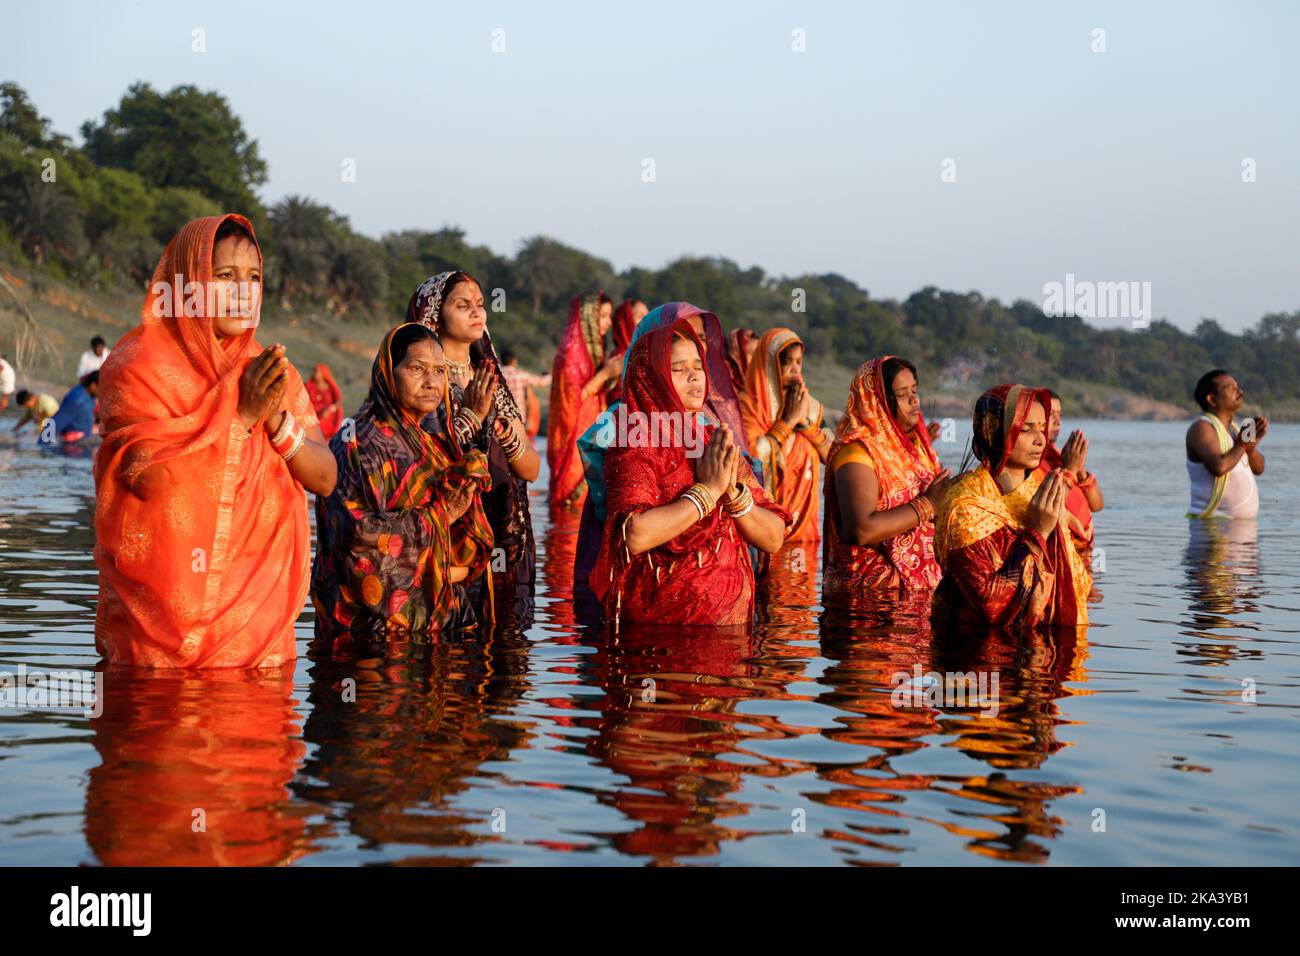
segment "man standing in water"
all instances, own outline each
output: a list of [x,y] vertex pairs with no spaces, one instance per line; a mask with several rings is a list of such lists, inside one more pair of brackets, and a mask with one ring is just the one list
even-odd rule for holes
[[1204,413],[1189,427],[1186,437],[1187,464],[1191,485],[1191,517],[1209,517],[1216,514],[1231,518],[1254,518],[1258,511],[1259,499],[1255,476],[1263,473],[1266,461],[1256,447],[1267,431],[1268,421],[1263,416],[1252,419],[1239,426],[1233,419],[1244,403],[1244,393],[1234,378],[1223,369],[1215,369],[1202,376],[1195,386],[1194,398]]

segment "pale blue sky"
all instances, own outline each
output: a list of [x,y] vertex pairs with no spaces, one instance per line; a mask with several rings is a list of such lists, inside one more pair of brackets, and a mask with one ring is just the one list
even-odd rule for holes
[[[1188,328],[1205,315],[1238,330],[1268,311],[1300,309],[1296,279],[1300,232],[1300,4],[1282,2],[686,3],[159,3],[85,2],[7,3],[0,45],[0,76],[21,83],[59,131],[75,135],[83,120],[99,117],[137,79],[163,89],[187,82],[224,93],[271,166],[265,201],[300,192],[332,205],[364,233],[459,224],[471,240],[511,254],[526,236],[544,232],[624,266],[661,266],[681,254],[720,255],[779,274],[838,271],[881,296],[901,297],[927,284],[1041,302],[1043,285],[1073,272],[1079,279],[1151,281],[1154,311]],[[207,53],[191,52],[191,30],[206,29]],[[956,159],[957,182],[940,182],[943,159]],[[356,159],[357,182],[341,182],[341,162]],[[1256,160],[1257,182],[1241,182],[1241,161]],[[794,29],[806,30],[806,53],[791,51]],[[1106,53],[1090,51],[1096,27],[1105,29]],[[641,182],[645,158],[655,160],[657,182]],[[505,30],[506,53],[490,49],[496,28]]]

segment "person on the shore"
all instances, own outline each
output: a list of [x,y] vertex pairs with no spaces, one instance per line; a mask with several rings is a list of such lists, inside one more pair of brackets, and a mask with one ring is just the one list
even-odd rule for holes
[[1088,439],[1080,429],[1071,433],[1063,448],[1059,449],[1056,444],[1062,425],[1062,400],[1055,391],[1047,389],[1051,402],[1051,413],[1048,425],[1048,444],[1039,468],[1045,475],[1058,468],[1064,468],[1074,475],[1076,483],[1067,496],[1067,521],[1075,547],[1085,556],[1090,555],[1094,539],[1093,513],[1103,510],[1104,499],[1095,475],[1087,470]]
[[89,374],[100,370],[111,352],[106,346],[105,340],[101,336],[97,335],[91,339],[91,349],[83,352],[80,358],[77,373],[78,380],[82,381]]
[[461,449],[455,430],[444,427],[450,411],[445,355],[432,329],[419,323],[404,323],[386,334],[373,363],[369,395],[354,417],[355,426],[347,440],[341,433],[329,444],[338,466],[339,480],[332,494],[316,499],[318,544],[313,569],[312,591],[318,636],[350,634],[383,639],[439,634],[454,623],[457,630],[489,624],[493,615],[491,582],[471,594],[465,588],[470,579],[489,578],[493,535],[481,498],[491,487],[487,455],[478,448]]
[[91,433],[94,427],[96,403],[99,389],[99,370],[89,372],[82,382],[72,388],[64,397],[52,418],[53,428],[48,431],[42,429],[39,440],[42,445],[53,446],[78,442]]
[[[750,544],[769,554],[780,550],[791,515],[769,499],[746,464],[727,426],[700,421],[710,387],[703,344],[688,320],[683,319],[640,335],[627,354],[628,371],[623,380],[623,398],[629,416],[667,415],[682,426],[681,441],[618,444],[610,448],[604,462],[608,515],[600,551],[589,584],[617,631],[620,621],[667,624],[747,627],[752,623],[755,604],[755,579],[748,548]],[[695,459],[688,456],[687,445],[703,450]]]
[[24,413],[13,427],[12,432],[20,432],[28,423],[35,423],[38,429],[45,420],[53,418],[59,409],[59,401],[49,394],[21,389],[15,394],[15,402],[16,408],[24,409]]
[[484,495],[484,506],[501,560],[493,562],[499,621],[508,614],[519,620],[531,614],[536,573],[536,546],[528,498],[528,486],[540,473],[540,457],[525,433],[522,413],[499,371],[501,363],[490,334],[481,283],[466,272],[446,271],[424,281],[408,302],[407,321],[429,326],[438,337],[448,369],[449,402],[447,428],[455,430],[461,449],[477,448],[487,456],[492,488]]
[[942,467],[932,445],[922,414],[915,366],[905,359],[887,356],[862,364],[851,382],[846,410],[837,427],[835,442],[829,455],[825,492],[823,580],[826,590],[869,591],[889,593],[936,588],[942,575],[933,551],[934,515],[952,482],[949,470]]
[[519,364],[517,356],[509,349],[502,349],[501,354],[502,361],[501,372],[502,376],[525,420],[525,430],[530,442],[535,439],[540,430],[540,402],[536,389],[541,388],[549,388],[552,380],[552,374],[539,375],[523,369]]
[[1193,390],[1193,396],[1203,414],[1191,424],[1186,435],[1186,458],[1191,490],[1191,516],[1203,518],[1217,515],[1229,518],[1253,518],[1258,514],[1259,498],[1255,476],[1264,473],[1265,461],[1257,446],[1269,429],[1267,417],[1257,417],[1238,424],[1235,419],[1244,402],[1244,393],[1234,378],[1223,369],[1214,369],[1202,376]]
[[576,297],[571,301],[569,316],[554,358],[548,418],[547,457],[550,474],[549,502],[551,507],[580,513],[587,491],[582,462],[576,441],[593,423],[608,404],[607,388],[621,376],[623,355],[610,353],[605,341],[613,325],[613,303],[604,293]]
[[772,498],[793,515],[793,523],[787,528],[787,542],[815,542],[821,538],[818,517],[822,467],[833,441],[823,427],[824,405],[811,396],[802,378],[803,343],[793,330],[777,327],[762,334],[746,373],[745,389],[740,396],[748,447],[761,463],[764,488]]
[[0,412],[6,410],[15,391],[16,385],[15,371],[5,358],[4,354],[0,351]]
[[1045,390],[1006,383],[984,393],[974,406],[972,450],[981,463],[955,481],[936,514],[934,548],[943,576],[933,599],[932,622],[937,628],[963,625],[1006,627],[1025,632],[1043,625],[1087,625],[1086,599],[1091,590],[1091,572],[1071,541],[1065,523],[1065,501],[1074,476],[1062,468],[1045,475],[1038,469],[1045,447],[1051,399]]
[[311,545],[305,491],[328,496],[338,477],[334,456],[326,446],[302,380],[279,344],[264,349],[254,338],[260,315],[263,259],[249,219],[228,213],[194,220],[182,227],[163,251],[142,309],[142,321],[115,348],[100,373],[103,439],[95,460],[95,555],[100,585],[95,633],[97,649],[110,664],[174,668],[279,667],[296,657],[294,624],[305,606],[310,578]]
[[323,436],[327,440],[331,439],[341,426],[343,419],[342,393],[328,365],[324,363],[317,363],[305,386],[318,419]]

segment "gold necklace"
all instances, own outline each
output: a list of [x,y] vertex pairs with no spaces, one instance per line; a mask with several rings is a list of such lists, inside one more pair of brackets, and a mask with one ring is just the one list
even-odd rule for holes
[[457,377],[463,380],[468,380],[473,377],[472,360],[467,360],[461,363],[448,358],[445,359],[448,366]]

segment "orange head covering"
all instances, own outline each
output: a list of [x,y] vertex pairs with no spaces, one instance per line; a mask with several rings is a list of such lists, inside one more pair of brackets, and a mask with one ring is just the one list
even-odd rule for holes
[[[783,451],[774,441],[762,440],[780,418],[785,395],[781,380],[781,355],[795,345],[804,345],[798,335],[790,329],[778,327],[766,331],[761,338],[746,371],[745,387],[739,399],[749,448],[762,461],[764,482],[775,500],[794,515],[794,523],[787,531],[787,540],[816,539],[819,535],[817,519],[821,461],[810,443],[797,436]],[[818,401],[810,399],[810,418],[820,427],[824,411]]]
[[[942,469],[931,443],[922,415],[909,435],[901,426],[889,408],[890,383],[884,382],[884,366],[892,356],[879,357],[860,366],[851,383],[845,413],[838,424],[828,461],[832,463],[842,447],[857,441],[867,450],[878,484],[877,512],[906,504],[925,491]],[[839,502],[831,498],[835,493],[832,471],[827,475],[828,576],[841,572],[851,583],[873,585],[896,580],[906,586],[935,587],[940,577],[931,543],[934,528],[928,521],[875,547],[844,545],[840,540],[835,516],[839,511]]]
[[[218,338],[211,309],[212,259],[218,231],[228,221],[242,227],[257,244],[251,223],[241,216],[230,214],[194,220],[183,227],[165,248],[144,303],[141,324],[126,335],[100,371],[100,401],[104,440],[96,457],[96,561],[100,571],[100,597],[96,627],[97,647],[112,662],[171,667],[256,666],[280,663],[295,656],[292,624],[304,606],[308,582],[310,547],[304,492],[258,426],[250,434],[238,417],[239,379],[247,362],[261,351],[254,338],[260,295],[247,325],[238,335]],[[283,405],[308,429],[318,423],[298,373],[290,365]]]

